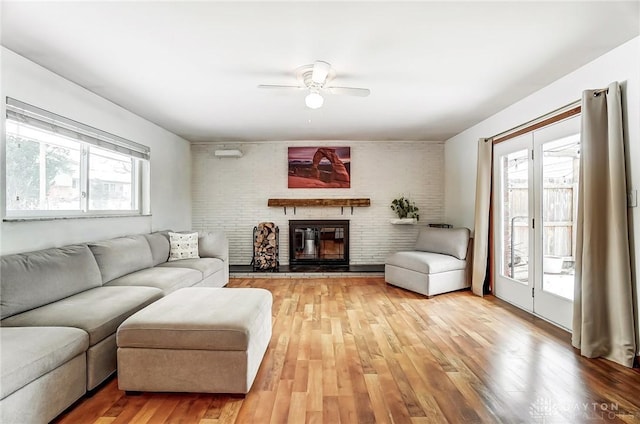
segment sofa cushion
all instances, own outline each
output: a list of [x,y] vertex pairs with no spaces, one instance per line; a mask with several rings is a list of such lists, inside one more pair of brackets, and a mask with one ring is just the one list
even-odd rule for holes
[[215,258],[199,258],[195,259],[185,259],[168,262],[158,265],[158,267],[170,267],[187,268],[197,270],[202,273],[202,279],[206,278],[214,273],[224,269],[224,263],[221,259]]
[[436,228],[428,227],[420,230],[415,246],[415,250],[427,252],[439,253],[454,256],[459,259],[466,259],[467,250],[469,242],[469,229],[465,228]]
[[64,247],[4,256],[1,258],[0,273],[0,318],[5,318],[41,306],[92,288],[99,287],[102,283],[100,271],[94,257],[86,245],[73,245]]
[[90,347],[114,333],[119,325],[129,316],[162,297],[162,291],[156,288],[148,287],[123,287],[111,286],[94,288],[58,301],[2,320],[1,325],[9,327],[57,326],[79,328],[88,332]]
[[89,345],[89,338],[86,332],[76,328],[54,327],[17,327],[15,328],[0,328],[0,376],[0,398],[3,399],[24,386],[55,369],[87,350]]
[[151,249],[153,265],[154,266],[167,261],[169,256],[170,249],[170,245],[168,235],[168,231],[161,231],[149,234],[145,234],[144,236],[149,244]]
[[106,284],[106,286],[138,286],[155,287],[161,289],[165,295],[181,288],[190,287],[200,282],[203,278],[201,272],[197,270],[185,268],[167,267],[155,267],[138,271],[113,280]]
[[143,269],[148,268],[153,266],[153,260],[150,246],[146,238],[142,235],[134,235],[97,242],[89,243],[89,246],[94,255],[100,269],[103,284],[121,276]]
[[405,251],[403,252],[397,252],[387,257],[385,264],[408,269],[426,274],[432,274],[450,271],[465,269],[466,265],[466,261],[457,258],[452,256],[429,252],[413,251]]
[[206,232],[199,232],[198,244],[199,256],[202,258],[218,258],[226,261],[228,258],[228,240],[224,232],[220,231],[208,231]]

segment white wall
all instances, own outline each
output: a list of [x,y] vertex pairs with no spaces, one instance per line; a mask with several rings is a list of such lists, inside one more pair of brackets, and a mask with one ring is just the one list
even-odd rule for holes
[[[445,215],[452,224],[473,228],[477,150],[477,140],[482,137],[489,137],[535,118],[579,99],[583,90],[606,87],[610,82],[619,81],[623,86],[623,103],[626,145],[628,184],[629,189],[640,190],[640,37],[637,37],[531,95],[447,141],[445,145]],[[630,229],[630,242],[632,250],[632,268],[636,290],[636,313],[640,307],[638,300],[640,289],[640,279],[638,275],[640,268],[640,207],[629,209]],[[636,325],[638,332],[638,340],[640,340],[640,326]]]
[[[191,171],[190,144],[183,139],[59,76],[3,47],[0,53],[2,117],[5,113],[4,99],[8,96],[145,145],[151,148],[151,216],[119,218],[75,219],[20,222],[2,222],[0,229],[0,253],[7,254],[87,241],[104,239],[129,234],[149,232],[153,230],[169,228],[178,230],[189,229],[191,225],[191,204],[190,183]],[[5,141],[4,120],[2,118],[1,139],[2,164],[4,164]],[[2,166],[2,191],[4,191],[4,166]]]
[[[415,201],[420,210],[420,223],[441,222],[444,215],[443,167],[444,147],[441,142],[322,142],[293,142],[194,144],[192,148],[193,166],[193,228],[200,230],[219,228],[224,230],[230,239],[230,264],[249,264],[252,256],[252,229],[261,221],[273,221],[280,227],[280,264],[288,264],[288,219],[350,219],[350,259],[352,264],[381,264],[389,252],[411,247],[415,241],[419,226],[390,224],[389,220],[395,217],[389,205],[395,196],[406,195]],[[351,146],[351,189],[287,189],[287,146]],[[297,208],[296,216],[289,207],[286,216],[282,208],[267,207],[268,198],[347,198],[371,198],[371,206],[354,208],[354,215],[346,207],[343,216],[339,208]],[[239,149],[244,152],[244,157],[236,159],[218,159],[212,153],[221,147]]]

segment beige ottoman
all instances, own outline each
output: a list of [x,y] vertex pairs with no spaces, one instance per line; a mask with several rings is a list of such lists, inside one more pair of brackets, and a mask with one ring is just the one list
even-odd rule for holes
[[117,332],[118,385],[121,390],[132,391],[225,393],[247,393],[250,389],[270,340],[272,329],[271,321],[272,295],[268,290],[253,288],[183,288],[172,293],[150,305],[130,317],[121,324]]

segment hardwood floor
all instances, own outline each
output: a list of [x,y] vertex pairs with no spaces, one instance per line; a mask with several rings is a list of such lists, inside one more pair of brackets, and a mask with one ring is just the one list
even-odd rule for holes
[[112,379],[92,397],[84,399],[55,422],[109,424],[132,423],[416,423],[541,423],[640,422],[640,373],[603,360],[586,360],[571,347],[569,334],[492,297],[482,299],[465,292],[440,295],[431,299],[385,284],[381,277],[370,278],[288,279],[231,279],[229,287],[261,287],[269,289],[274,295],[273,334],[270,345],[250,393],[246,397],[225,395],[144,393],[139,396],[127,396],[117,389],[117,379]]

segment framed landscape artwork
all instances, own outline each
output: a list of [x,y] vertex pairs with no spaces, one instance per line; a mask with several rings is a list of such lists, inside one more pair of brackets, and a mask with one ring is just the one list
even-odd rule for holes
[[288,188],[350,188],[350,147],[288,147]]

